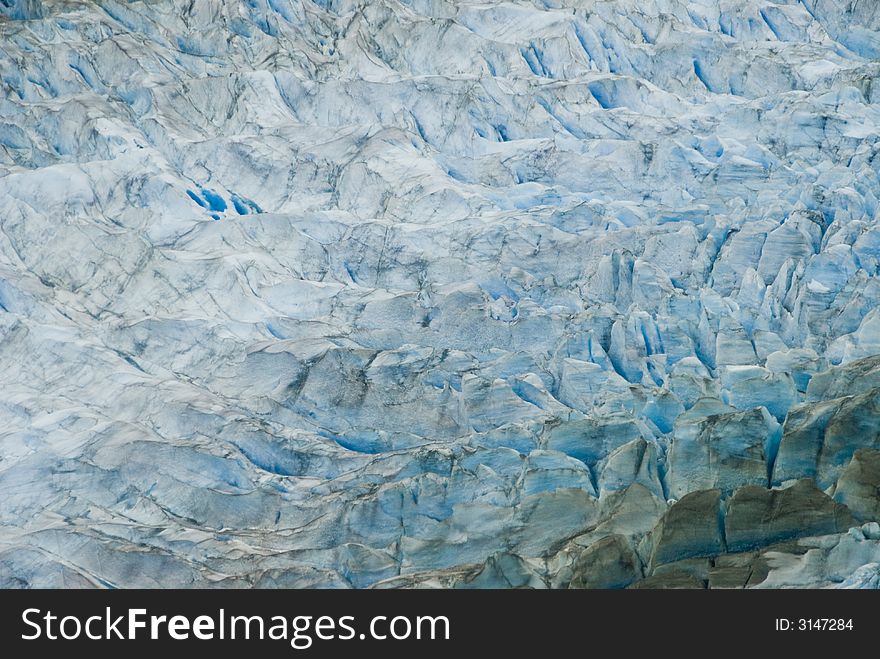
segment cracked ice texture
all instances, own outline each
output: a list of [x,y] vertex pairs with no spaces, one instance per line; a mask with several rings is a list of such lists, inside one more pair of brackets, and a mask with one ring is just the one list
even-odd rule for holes
[[[859,427],[859,447],[879,445],[872,356],[880,354],[880,227],[878,221],[880,6],[868,0],[652,0],[514,2],[225,0],[83,1],[0,0],[0,584],[42,586],[283,586],[456,585],[463,579],[476,585],[559,585],[570,553],[613,534],[601,547],[623,553],[640,574],[651,550],[643,540],[668,508],[666,498],[716,488],[724,499],[738,488],[815,478],[830,495],[854,449],[845,442],[820,458],[810,452],[827,427]],[[834,580],[853,585],[875,584],[880,553],[872,527],[856,539],[865,558],[842,563]],[[790,565],[767,583],[802,583]],[[827,575],[814,567],[809,585],[822,585]]]

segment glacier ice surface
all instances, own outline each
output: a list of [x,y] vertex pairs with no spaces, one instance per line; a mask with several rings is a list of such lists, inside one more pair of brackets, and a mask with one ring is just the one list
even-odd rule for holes
[[[0,15],[0,586],[620,587],[637,585],[878,587],[880,419],[880,84],[880,5],[866,0],[559,0],[482,3],[445,0],[153,0],[2,0]],[[786,513],[760,515],[777,500]]]

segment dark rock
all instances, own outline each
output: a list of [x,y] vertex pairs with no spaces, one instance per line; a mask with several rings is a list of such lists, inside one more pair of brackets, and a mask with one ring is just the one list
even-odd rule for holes
[[721,490],[716,489],[693,492],[687,495],[670,507],[651,533],[649,541],[651,547],[650,556],[650,563],[652,570],[658,565],[693,557],[717,555],[725,550],[720,519]]
[[[760,560],[755,552],[745,552],[717,556],[708,572],[708,583],[710,589],[729,589],[733,588],[740,589],[745,588],[752,578]],[[760,580],[766,579],[766,572]]]
[[815,478],[817,470],[818,457],[824,441],[825,429],[829,421],[841,406],[843,400],[833,400],[801,405],[790,410],[784,424],[783,434],[775,462],[771,481],[773,485],[778,485],[786,481],[804,478]]
[[756,586],[766,580],[770,570],[767,556],[768,552],[798,555],[804,554],[809,548],[800,545],[797,540],[791,540],[774,544],[757,551],[751,551],[723,554],[714,558],[708,572],[708,583],[710,589],[748,588]]
[[844,399],[840,408],[829,421],[825,431],[824,443],[819,457],[816,481],[823,490],[836,481],[843,469],[858,448],[880,448],[880,387],[866,393]]
[[604,535],[619,533],[632,537],[636,535],[642,537],[651,531],[668,509],[666,501],[658,496],[640,483],[635,483],[624,490],[612,492],[603,496],[602,503],[602,514],[594,532]]
[[840,503],[846,505],[856,518],[863,522],[880,520],[880,450],[863,448],[856,451],[852,459],[843,471],[837,485],[833,498]]
[[711,559],[704,557],[698,558],[690,558],[659,565],[652,571],[652,576],[673,573],[687,573],[694,577],[700,581],[707,581],[711,563]]
[[750,564],[743,566],[711,567],[709,571],[708,586],[711,589],[744,589],[752,573],[752,567]]
[[706,589],[707,583],[686,572],[677,571],[673,572],[653,575],[631,585],[630,588],[637,589]]
[[856,522],[848,509],[817,488],[814,482],[808,479],[802,479],[786,489],[772,490],[755,486],[745,486],[736,491],[729,501],[725,524],[727,545],[730,551],[743,551],[765,546],[777,542],[799,537],[843,532]]
[[834,484],[858,448],[880,448],[880,387],[854,396],[815,403],[807,403],[791,411],[785,423],[783,435],[773,472],[772,484],[780,484],[796,478],[814,478],[820,488],[824,489]]
[[470,579],[459,582],[455,588],[503,588],[507,589],[514,588],[545,588],[546,586],[534,569],[530,566],[518,555],[506,552],[500,552],[489,557],[479,572]]
[[640,560],[624,536],[616,534],[602,539],[585,549],[574,563],[571,582],[568,588],[624,588],[642,577],[642,570]]

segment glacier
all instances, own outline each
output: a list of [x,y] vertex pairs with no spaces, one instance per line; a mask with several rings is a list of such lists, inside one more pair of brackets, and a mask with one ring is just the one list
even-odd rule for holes
[[500,2],[425,0],[0,0],[0,587],[394,587],[675,588],[880,587],[880,53],[880,5],[873,0],[528,0]]

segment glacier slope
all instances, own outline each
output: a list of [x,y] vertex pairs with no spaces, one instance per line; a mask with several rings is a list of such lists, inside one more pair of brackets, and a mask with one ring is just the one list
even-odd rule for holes
[[873,584],[880,555],[875,529],[880,439],[880,225],[878,221],[880,14],[872,2],[686,0],[480,3],[414,1],[172,0],[1,0],[0,10],[0,317],[0,584],[7,586],[495,586],[758,585],[752,573],[780,585]]

